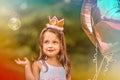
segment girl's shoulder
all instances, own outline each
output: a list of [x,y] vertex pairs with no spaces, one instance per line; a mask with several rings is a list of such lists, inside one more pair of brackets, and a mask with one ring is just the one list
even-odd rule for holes
[[37,68],[41,69],[42,65],[42,63],[38,60],[37,60],[33,62],[32,66],[33,68]]

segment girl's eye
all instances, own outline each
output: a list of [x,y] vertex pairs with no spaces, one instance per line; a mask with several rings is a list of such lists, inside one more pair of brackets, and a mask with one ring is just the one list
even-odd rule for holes
[[46,41],[43,43],[47,44],[50,42]]
[[52,42],[55,44],[58,44],[58,42],[56,41]]

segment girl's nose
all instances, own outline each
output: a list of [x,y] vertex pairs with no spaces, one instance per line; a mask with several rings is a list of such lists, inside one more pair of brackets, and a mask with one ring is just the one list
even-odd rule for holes
[[49,43],[48,46],[51,47],[53,46],[52,43]]

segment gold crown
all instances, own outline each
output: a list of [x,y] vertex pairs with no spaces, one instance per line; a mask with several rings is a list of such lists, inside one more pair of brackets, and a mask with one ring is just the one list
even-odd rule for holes
[[49,24],[48,22],[47,27],[49,27],[57,29],[63,31],[64,19],[58,20],[56,16],[55,16],[52,18],[51,19],[49,15]]

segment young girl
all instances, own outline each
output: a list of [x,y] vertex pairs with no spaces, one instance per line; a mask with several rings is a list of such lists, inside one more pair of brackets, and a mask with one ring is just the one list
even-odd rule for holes
[[26,66],[25,67],[25,74],[26,80],[71,80],[71,67],[70,60],[68,58],[66,50],[66,46],[65,37],[63,31],[64,19],[60,20],[59,20],[54,16],[51,20],[49,17],[49,22],[46,26],[42,31],[40,36],[39,43],[40,51],[40,55],[37,61],[34,61],[33,65],[32,63],[32,70],[31,68],[29,60],[25,57],[24,60],[20,60],[19,58],[15,60],[16,63],[22,65]]

